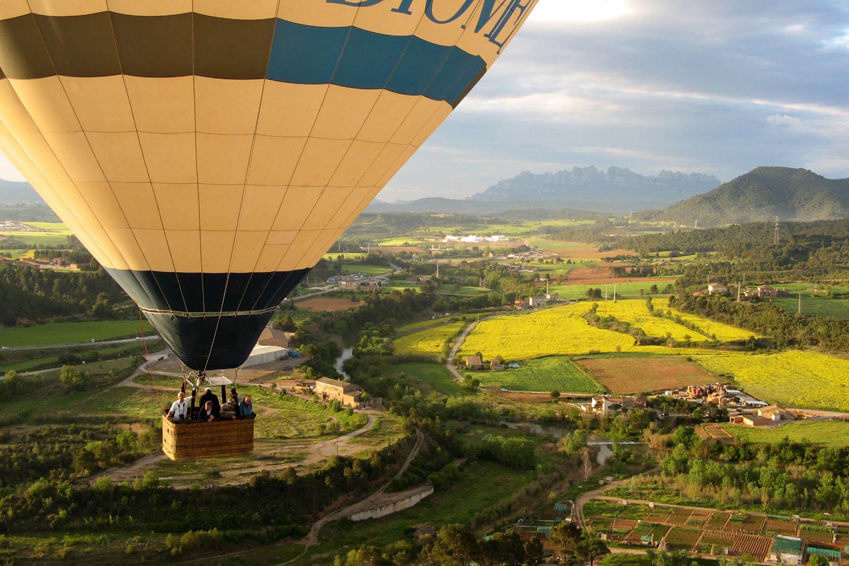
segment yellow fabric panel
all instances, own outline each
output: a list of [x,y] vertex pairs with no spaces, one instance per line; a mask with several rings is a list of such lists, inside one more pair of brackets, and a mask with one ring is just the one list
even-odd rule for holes
[[202,184],[198,186],[200,206],[200,226],[202,231],[219,230],[236,230],[243,189],[243,185],[206,185]]
[[[231,230],[217,231],[201,230],[201,253],[202,271],[210,273],[226,273],[229,268],[231,254],[233,247],[235,232]],[[210,308],[209,304],[206,308]]]
[[395,132],[418,101],[419,97],[394,93],[389,91],[381,91],[380,96],[357,137],[359,139],[367,141],[384,142],[390,141]]
[[308,216],[321,194],[323,188],[305,187],[289,187],[282,202],[273,225],[273,230],[299,230]]
[[379,179],[383,177],[386,170],[395,162],[408,146],[404,145],[390,143],[386,145],[377,158],[360,181],[358,187],[373,187],[378,185]]
[[441,102],[429,120],[425,122],[420,130],[412,139],[410,143],[416,148],[420,147],[441,124],[446,120],[454,109],[446,102]]
[[111,11],[129,15],[150,16],[154,16],[169,15],[187,13],[192,11],[192,0],[107,0],[109,8]]
[[[50,149],[75,182],[86,181],[105,181],[104,173],[90,146],[86,136],[82,132],[64,133],[55,133],[43,132]],[[34,162],[41,163],[47,159],[46,154],[39,149],[32,149]]]
[[235,241],[230,266],[230,271],[238,273],[249,273],[253,272],[265,243],[267,232],[257,231],[248,231],[240,230],[236,232]]
[[524,5],[529,7],[523,13],[517,9],[512,14],[509,20],[495,39],[504,46],[502,47],[491,41],[488,35],[495,24],[503,17],[505,10],[510,6],[510,2],[501,2],[491,19],[480,32],[475,33],[475,29],[479,20],[479,16],[483,3],[478,3],[471,21],[473,25],[468,25],[457,43],[457,47],[471,54],[480,56],[486,61],[487,67],[491,66],[515,35],[521,23],[525,21],[536,4],[538,0],[524,0]]
[[[247,20],[258,19],[266,19],[275,17],[279,0],[243,0],[239,1],[227,0],[194,0],[193,4],[195,12],[215,17],[231,19],[243,19]],[[288,0],[281,0],[284,2]]]
[[311,137],[348,140],[354,138],[360,130],[371,111],[380,93],[380,90],[366,90],[330,85],[311,133]]
[[128,133],[112,133],[88,132],[86,136],[107,180],[111,182],[140,182],[149,181],[149,178],[139,143],[138,134],[134,132]]
[[262,136],[256,136],[250,162],[247,180],[247,184],[264,185],[287,185],[291,179],[300,156],[307,141],[307,137],[297,138]]
[[421,129],[433,116],[436,111],[445,103],[433,100],[423,97],[419,97],[418,101],[405,118],[393,136],[391,142],[398,144],[410,144]]
[[[476,16],[470,20],[470,14],[478,11],[476,5],[466,10],[464,14],[448,23],[436,23],[427,17],[423,17],[416,31],[416,36],[426,41],[440,45],[449,46],[455,46],[463,33],[463,28],[467,22],[477,22]],[[441,0],[433,4],[433,17],[440,21],[447,21],[459,12],[467,0]],[[423,10],[423,5],[418,8]]]
[[157,78],[149,78],[124,76],[126,86],[138,131],[165,133],[174,132],[195,132],[194,81],[193,77]]
[[369,188],[356,188],[351,190],[349,196],[341,203],[337,207],[334,211],[327,225],[331,228],[343,228],[347,229],[348,225],[344,222],[360,204],[366,196],[373,191]]
[[260,79],[252,80],[239,80],[219,79],[196,76],[195,81],[195,104],[197,115],[197,131],[205,133],[234,134],[252,134],[255,130],[264,81]]
[[339,164],[329,183],[329,186],[336,187],[351,187],[356,186],[368,169],[380,154],[386,144],[380,143],[367,142],[355,140],[351,145]]
[[259,135],[305,137],[310,134],[321,106],[324,96],[328,89],[328,85],[305,85],[266,81],[263,94],[257,131]]
[[[424,12],[418,6],[412,15],[391,11],[390,6],[379,5],[373,9],[361,9],[357,11],[353,25],[358,28],[387,35],[402,36],[413,35],[420,22],[424,17]],[[397,0],[392,7],[397,7]]]
[[283,187],[275,186],[257,186],[247,185],[245,189],[241,205],[240,217],[238,223],[239,228],[243,230],[269,230],[272,226],[286,191]]
[[128,183],[112,182],[111,187],[118,202],[125,215],[130,228],[137,229],[162,229],[158,206],[152,186],[148,183]]
[[166,230],[165,233],[172,255],[175,271],[183,273],[198,273],[202,271],[201,266],[201,259],[200,232],[187,230]]
[[105,132],[130,132],[136,129],[127,93],[122,76],[94,77],[79,78],[62,76],[60,79],[83,130]]
[[195,133],[176,133],[168,134],[140,132],[138,135],[143,152],[143,157],[150,180],[156,183],[197,183],[197,167],[195,155]]
[[306,252],[320,236],[320,230],[311,230],[309,231],[302,231],[298,232],[294,240],[288,247],[285,254],[278,258],[278,264],[275,270],[280,271],[289,271],[297,269]]
[[349,6],[334,4],[329,4],[324,0],[281,0],[278,12],[278,17],[285,20],[301,24],[324,27],[345,27],[351,25],[358,9]]
[[261,251],[259,258],[253,271],[256,272],[271,272],[276,271],[281,262],[281,258],[285,256],[289,248],[289,244],[283,245],[272,245],[266,244]]
[[325,229],[335,212],[350,195],[351,190],[343,188],[325,188],[313,209],[310,213],[302,228],[303,229]]
[[176,270],[171,258],[168,243],[163,230],[156,230],[134,229],[133,233],[151,269],[155,271],[162,271],[167,272]]
[[290,231],[269,231],[267,235],[267,244],[276,246],[281,245],[289,245],[294,241],[298,233],[295,229]]
[[307,142],[291,181],[291,185],[321,187],[326,186],[337,165],[351,144],[351,140],[331,140],[310,138]]
[[347,229],[356,219],[374,198],[379,194],[382,189],[380,186],[372,188],[356,189],[359,190],[363,190],[364,197],[352,210],[347,217],[341,217],[336,224]]
[[342,234],[340,230],[321,230],[315,237],[314,241],[306,250],[300,259],[295,261],[294,269],[301,269],[313,267],[333,244],[338,239],[337,234]]
[[3,0],[0,4],[0,18],[5,19],[9,19],[23,15],[31,12],[27,0]]
[[33,13],[52,16],[70,16],[87,14],[100,12],[108,10],[106,0],[28,0]]
[[246,174],[253,136],[249,135],[233,135],[207,134],[197,133],[197,159],[198,179],[199,183],[236,184],[241,184],[245,182]]
[[127,266],[120,269],[141,270],[139,271],[149,270],[149,266],[143,253],[134,235],[131,228],[118,228],[109,230],[109,236],[121,253]]
[[401,152],[394,162],[391,163],[384,171],[382,175],[374,185],[381,188],[383,188],[389,181],[406,163],[416,152],[418,148],[411,146],[406,146]]
[[[113,188],[109,183],[102,181],[100,182],[78,182],[77,186],[95,215],[103,227],[108,231],[113,228],[126,228],[131,227]],[[149,224],[149,226],[156,226],[156,224]],[[132,207],[136,206],[130,203]]]
[[39,130],[45,134],[75,132],[81,131],[81,127],[69,102],[59,78],[55,76],[37,79],[17,80],[9,80],[21,102],[37,125]]
[[166,230],[192,230],[196,231],[200,229],[199,212],[199,201],[198,188],[196,184],[162,184],[154,183],[153,188],[163,224]]

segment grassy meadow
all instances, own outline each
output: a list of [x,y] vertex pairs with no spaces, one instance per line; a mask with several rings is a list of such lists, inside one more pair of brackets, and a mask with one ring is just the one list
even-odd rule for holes
[[793,442],[808,442],[828,446],[832,448],[844,448],[849,447],[849,422],[833,421],[801,421],[787,423],[775,428],[754,428],[727,423],[721,426],[738,440],[748,443],[777,443],[786,438]]
[[[120,338],[134,337],[138,335],[140,326],[138,320],[118,320],[114,321],[55,322],[31,326],[0,329],[0,346],[14,347],[85,343],[92,341],[103,341]],[[152,327],[144,320],[143,326],[146,334],[152,333]]]
[[482,387],[494,386],[521,391],[549,391],[556,390],[562,393],[599,393],[604,391],[603,387],[593,379],[589,377],[566,357],[562,356],[552,356],[527,361],[517,369],[509,369],[494,371],[487,371],[465,372],[480,381]]
[[464,328],[466,322],[458,321],[427,329],[402,336],[394,341],[395,354],[399,356],[424,356],[438,361],[443,355],[447,342]]

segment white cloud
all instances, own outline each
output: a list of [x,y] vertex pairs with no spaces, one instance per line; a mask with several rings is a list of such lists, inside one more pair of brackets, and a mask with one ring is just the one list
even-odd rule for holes
[[540,0],[530,17],[529,22],[549,24],[564,22],[600,22],[628,15],[633,11],[628,0]]
[[800,125],[802,121],[798,118],[784,114],[776,115],[771,115],[766,118],[768,124],[773,126],[786,127],[795,127]]

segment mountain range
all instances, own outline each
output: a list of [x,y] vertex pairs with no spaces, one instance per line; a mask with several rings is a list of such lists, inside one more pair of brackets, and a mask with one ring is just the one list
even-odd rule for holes
[[35,190],[27,182],[15,182],[0,179],[0,204],[19,204],[24,203],[31,204],[44,202]]
[[666,206],[684,198],[696,195],[714,188],[720,184],[719,179],[710,175],[662,171],[658,176],[644,176],[625,168],[611,167],[604,171],[591,166],[550,173],[536,174],[526,171],[514,177],[499,182],[482,192],[465,199],[425,198],[407,202],[395,203],[375,202],[366,210],[370,212],[452,212],[478,214],[494,214],[510,210],[543,209],[598,211],[613,213],[626,213],[631,209],[636,210]]

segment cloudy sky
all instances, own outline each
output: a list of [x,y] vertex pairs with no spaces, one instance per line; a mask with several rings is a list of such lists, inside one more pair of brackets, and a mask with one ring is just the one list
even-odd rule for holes
[[[409,200],[426,196],[460,197],[483,191],[493,183],[527,170],[539,173],[577,166],[627,167],[644,174],[655,174],[663,169],[714,174],[724,182],[759,165],[782,165],[808,168],[829,177],[849,177],[849,3],[843,0],[711,0],[704,2],[681,0],[541,0],[531,19],[488,75],[380,195],[383,200]],[[16,171],[0,156],[0,178],[20,178]]]
[[576,166],[622,166],[647,175],[666,169],[713,174],[725,182],[761,164],[804,167],[829,177],[849,177],[849,3],[844,0],[710,0],[706,2],[675,0],[541,0],[529,22],[481,83],[378,197],[384,200],[407,200],[427,196],[464,196],[484,190],[493,183],[526,170],[538,173]]

